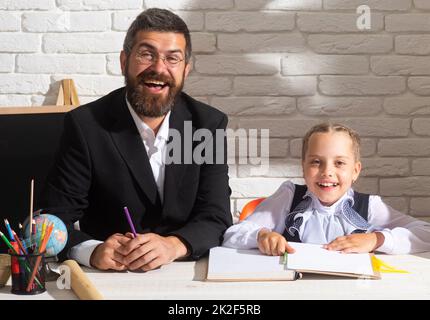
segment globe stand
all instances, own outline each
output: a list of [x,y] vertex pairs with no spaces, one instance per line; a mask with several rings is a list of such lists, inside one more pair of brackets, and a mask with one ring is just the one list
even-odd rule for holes
[[53,257],[49,257],[45,258],[46,263],[45,266],[45,281],[48,282],[52,281],[56,281],[60,275],[57,271],[52,270],[50,264],[53,263],[58,263],[58,259],[57,256],[51,256]]

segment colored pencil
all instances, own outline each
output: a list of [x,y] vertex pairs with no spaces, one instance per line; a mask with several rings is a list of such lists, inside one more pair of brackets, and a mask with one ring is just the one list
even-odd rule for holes
[[33,212],[33,205],[34,187],[34,179],[31,180],[30,193],[30,216],[28,224],[29,231],[29,235],[30,245],[31,247],[32,241],[32,230]]
[[40,249],[39,247],[39,254],[40,254],[37,258],[34,268],[27,286],[26,291],[28,292],[30,291],[32,286],[42,258],[42,255],[45,250],[47,242],[48,242],[52,232],[53,228],[53,224],[49,224],[51,225],[48,227],[47,233],[43,240],[41,247]]
[[8,233],[11,240],[12,241],[14,241],[15,240],[13,235],[12,232],[10,225],[7,219],[4,219],[4,222]]
[[128,222],[130,226],[132,232],[135,238],[137,235],[133,222],[132,222],[130,214],[127,207],[124,207],[124,211]]

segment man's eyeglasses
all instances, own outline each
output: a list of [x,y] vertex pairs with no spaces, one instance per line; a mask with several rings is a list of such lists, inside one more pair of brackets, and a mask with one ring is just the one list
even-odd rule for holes
[[168,67],[172,68],[177,66],[180,62],[184,60],[183,58],[177,55],[172,55],[162,56],[156,53],[148,51],[144,51],[140,52],[136,52],[136,59],[137,63],[144,65],[151,65],[153,64],[160,59],[163,60],[164,64]]

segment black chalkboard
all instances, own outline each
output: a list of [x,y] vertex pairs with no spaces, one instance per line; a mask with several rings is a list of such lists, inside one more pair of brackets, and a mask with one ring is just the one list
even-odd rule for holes
[[[6,234],[6,230],[3,221],[6,217],[14,230],[18,233],[18,223],[23,222],[25,218],[29,216],[30,204],[30,185],[31,179],[35,179],[34,194],[34,210],[39,209],[37,199],[38,199],[47,175],[52,165],[62,132],[65,113],[39,113],[35,114],[10,114],[0,115],[0,219],[0,230]],[[6,246],[0,240],[0,252],[6,252]]]

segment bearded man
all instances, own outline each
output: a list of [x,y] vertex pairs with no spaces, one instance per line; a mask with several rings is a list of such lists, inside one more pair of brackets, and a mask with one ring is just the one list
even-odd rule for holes
[[[60,260],[73,259],[84,265],[104,270],[151,270],[179,259],[197,259],[222,242],[223,231],[232,224],[230,208],[227,164],[213,161],[184,163],[167,163],[170,132],[175,129],[181,138],[171,149],[175,152],[179,147],[183,158],[193,152],[196,143],[190,135],[185,134],[185,123],[189,123],[193,133],[200,129],[211,132],[215,138],[215,130],[226,130],[227,116],[216,109],[195,100],[182,91],[185,80],[190,70],[191,43],[189,30],[182,19],[168,10],[154,8],[142,12],[132,23],[126,35],[120,60],[126,86],[112,92],[98,100],[82,106],[68,113],[65,118],[63,134],[55,163],[48,177],[40,202],[44,212],[55,214],[67,224],[69,235],[66,247],[59,256]],[[224,138],[221,144],[215,143],[211,151],[215,154],[222,152],[226,161],[226,143]],[[131,218],[130,224],[124,213],[124,207],[128,208]],[[135,233],[131,233],[131,223],[135,228]],[[79,231],[74,227],[79,220]]]

